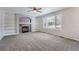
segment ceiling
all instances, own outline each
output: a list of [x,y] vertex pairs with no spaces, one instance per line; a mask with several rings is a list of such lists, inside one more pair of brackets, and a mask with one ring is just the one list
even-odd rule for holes
[[40,7],[43,9],[39,10],[43,12],[42,13],[30,11],[31,12],[26,12],[30,10],[30,8],[26,7],[4,7],[4,11],[5,9],[6,11],[16,13],[28,15],[36,17],[36,16],[40,16],[48,13],[57,11],[65,8],[66,7]]

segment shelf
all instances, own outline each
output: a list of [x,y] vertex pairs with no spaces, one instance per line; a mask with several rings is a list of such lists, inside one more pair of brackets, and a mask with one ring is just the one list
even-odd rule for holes
[[32,24],[30,23],[18,23],[21,24]]

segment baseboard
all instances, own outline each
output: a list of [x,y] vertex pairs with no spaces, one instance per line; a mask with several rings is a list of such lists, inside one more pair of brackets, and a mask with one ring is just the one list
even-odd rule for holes
[[58,35],[51,33],[53,34],[45,32],[41,31],[41,32],[46,33],[52,35],[58,36],[63,38],[70,39],[76,41],[79,41],[79,40],[77,40],[77,39],[66,36]]
[[12,33],[10,34],[4,34],[4,36],[16,35],[19,33]]

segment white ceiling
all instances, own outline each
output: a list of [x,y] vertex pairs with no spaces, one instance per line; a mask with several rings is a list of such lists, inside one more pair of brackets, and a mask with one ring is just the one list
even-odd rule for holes
[[35,13],[31,11],[32,12],[26,12],[30,10],[30,8],[26,7],[6,7],[3,9],[9,12],[18,13],[28,15],[33,16],[37,17],[35,16],[40,16],[48,13],[57,11],[63,9],[65,8],[63,7],[40,7],[43,9],[39,10],[43,12],[41,13],[37,12]]

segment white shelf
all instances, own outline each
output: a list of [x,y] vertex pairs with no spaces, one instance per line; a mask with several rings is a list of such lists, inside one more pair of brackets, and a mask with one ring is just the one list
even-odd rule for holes
[[21,24],[32,24],[30,23],[18,23]]

